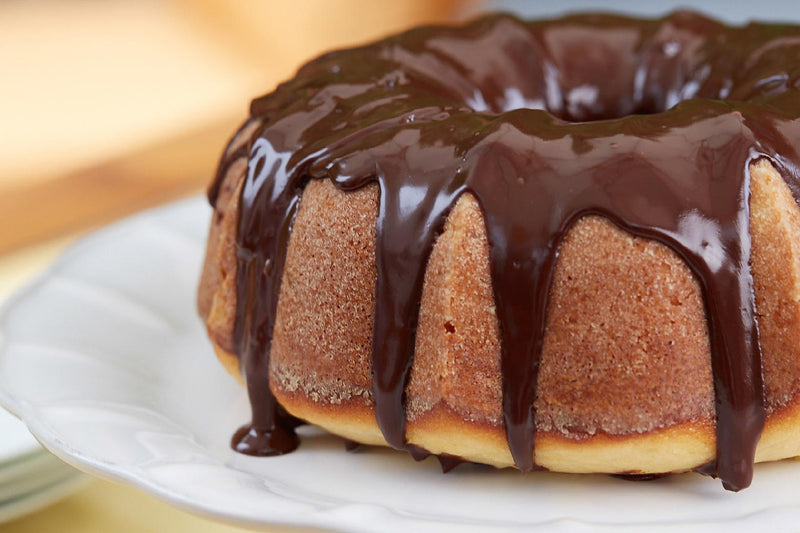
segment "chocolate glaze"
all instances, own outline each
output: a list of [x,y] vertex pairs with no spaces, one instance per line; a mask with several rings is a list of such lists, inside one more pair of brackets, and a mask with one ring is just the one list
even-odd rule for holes
[[[405,442],[405,389],[412,363],[423,280],[429,253],[459,195],[472,193],[483,210],[490,246],[490,265],[502,343],[503,408],[509,447],[520,470],[534,470],[534,404],[550,286],[561,240],[574,222],[586,214],[602,215],[630,233],[662,242],[681,256],[696,275],[705,297],[714,378],[717,420],[717,457],[699,471],[722,478],[725,487],[735,491],[750,485],[755,450],[765,419],[761,358],[749,257],[749,164],[761,157],[769,158],[799,198],[797,144],[800,139],[800,28],[757,24],[735,29],[686,11],[657,20],[641,20],[605,15],[586,15],[528,23],[506,15],[485,17],[461,28],[419,28],[370,45],[325,55],[302,67],[295,78],[251,104],[251,120],[263,121],[248,143],[249,167],[241,197],[237,244],[237,315],[234,338],[253,406],[253,423],[235,438],[236,449],[263,454],[286,453],[297,445],[295,435],[269,390],[269,353],[287,244],[304,186],[311,179],[328,179],[344,192],[377,182],[380,194],[376,233],[376,304],[372,353],[373,389],[377,422],[388,444],[420,455],[424,451]],[[224,171],[237,154],[227,154],[208,193],[213,205]]]
[[349,452],[361,452],[364,448],[364,444],[349,439],[345,439],[344,446],[345,444],[345,450]]
[[462,464],[469,462],[461,457],[449,454],[438,454],[437,459],[439,462],[442,472],[446,474]]
[[636,482],[647,481],[652,481],[663,478],[667,474],[611,474],[611,478],[612,477],[626,481]]

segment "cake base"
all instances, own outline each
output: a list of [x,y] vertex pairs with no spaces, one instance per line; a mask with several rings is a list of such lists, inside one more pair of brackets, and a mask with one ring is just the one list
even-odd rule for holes
[[[715,460],[715,433],[709,347],[701,292],[691,272],[676,255],[658,243],[628,235],[601,217],[586,217],[576,223],[563,242],[553,285],[537,400],[536,465],[552,471],[583,473],[653,474],[688,471]],[[271,355],[272,392],[289,413],[347,439],[371,445],[386,445],[373,415],[369,356],[374,277],[374,226],[378,192],[373,186],[345,194],[324,180],[310,183],[303,198],[289,246]],[[498,467],[513,466],[502,419],[499,340],[488,269],[488,244],[479,207],[467,194],[457,204],[433,250],[426,273],[415,360],[408,389],[407,441],[436,454],[447,454]],[[755,455],[758,462],[800,456],[800,213],[784,181],[767,160],[751,164],[751,212],[752,264],[763,353],[768,419]],[[235,267],[234,247],[238,193],[246,166],[233,164],[225,181],[227,187],[212,227],[201,299],[217,354],[228,371],[241,380],[237,358],[231,353]]]

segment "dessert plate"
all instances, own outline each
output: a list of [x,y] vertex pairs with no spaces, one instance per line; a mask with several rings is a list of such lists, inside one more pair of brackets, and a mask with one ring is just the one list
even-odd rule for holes
[[443,476],[433,458],[417,463],[405,454],[376,448],[347,454],[341,439],[304,427],[299,451],[277,458],[253,458],[232,453],[227,442],[237,426],[249,420],[246,394],[218,365],[195,311],[195,293],[210,210],[200,197],[140,214],[94,234],[75,245],[31,285],[12,298],[0,315],[0,403],[22,418],[39,441],[65,461],[88,472],[136,486],[183,509],[228,522],[258,527],[276,524],[314,527],[339,531],[423,532],[602,531],[738,531],[786,529],[800,521],[799,461],[757,466],[753,487],[736,494],[724,491],[719,482],[691,473],[647,482],[632,482],[606,476],[566,475],[540,472],[527,475],[466,464]]
[[32,513],[59,501],[84,486],[91,478],[60,462],[60,467],[54,467],[48,476],[37,475],[34,479],[19,483],[15,483],[5,491],[0,485],[0,493],[6,493],[13,492],[13,496],[4,499],[0,498],[0,524],[19,518],[27,514]]
[[41,508],[64,497],[80,486],[88,478],[78,471],[67,465],[43,449],[21,422],[0,407],[0,524]]
[[9,413],[0,408],[0,467],[37,453],[41,448],[34,438],[21,422]]

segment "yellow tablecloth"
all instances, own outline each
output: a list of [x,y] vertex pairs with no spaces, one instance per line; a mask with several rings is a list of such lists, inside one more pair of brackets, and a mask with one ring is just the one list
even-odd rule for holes
[[[48,532],[71,533],[104,532],[124,533],[129,532],[171,532],[216,533],[244,531],[244,529],[221,524],[190,515],[172,508],[133,488],[124,486],[101,480],[93,480],[86,488],[42,511],[0,526],[3,533],[33,533]],[[277,532],[284,530],[278,528],[267,530]]]

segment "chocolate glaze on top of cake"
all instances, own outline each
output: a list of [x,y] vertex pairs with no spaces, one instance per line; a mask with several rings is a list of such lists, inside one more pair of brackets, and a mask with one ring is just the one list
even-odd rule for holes
[[[233,337],[253,406],[253,422],[238,433],[233,445],[246,453],[277,454],[296,448],[293,422],[272,397],[268,385],[269,352],[288,240],[304,187],[311,179],[328,179],[344,192],[377,182],[380,196],[376,233],[377,281],[372,353],[373,389],[377,422],[387,442],[397,449],[413,448],[405,442],[405,389],[412,363],[423,280],[428,257],[450,211],[462,193],[474,194],[483,212],[490,244],[490,268],[502,343],[503,410],[509,446],[517,466],[524,472],[535,468],[533,411],[550,286],[561,240],[575,221],[588,214],[602,215],[633,235],[658,240],[679,254],[697,277],[705,298],[716,397],[717,459],[698,470],[721,478],[726,489],[739,490],[751,483],[755,448],[765,421],[763,379],[750,260],[749,211],[749,165],[766,157],[783,176],[797,201],[800,195],[797,145],[800,141],[800,27],[756,24],[734,29],[690,12],[679,12],[655,21],[604,15],[583,15],[542,22],[525,22],[506,15],[485,17],[461,28],[433,27],[416,29],[367,46],[329,53],[303,66],[295,78],[253,102],[247,127],[259,123],[245,147],[250,161],[241,196],[237,243],[237,313]],[[208,194],[213,205],[227,166],[242,153],[225,155]]]

